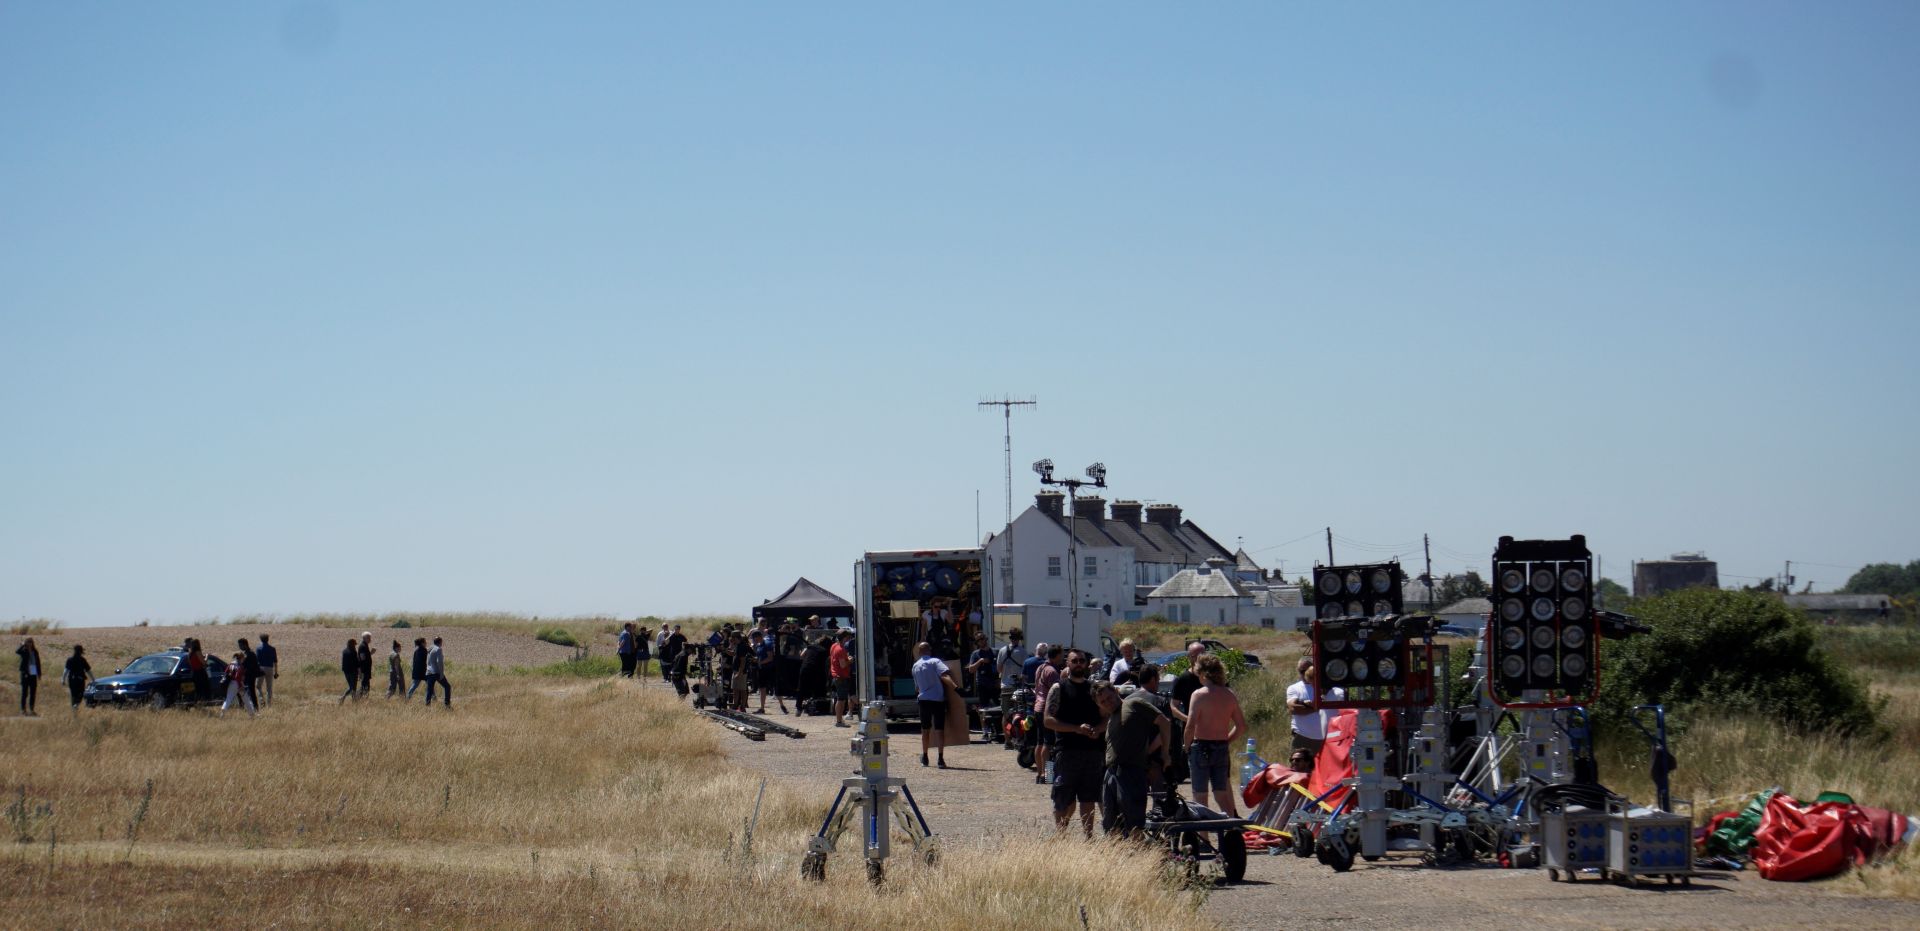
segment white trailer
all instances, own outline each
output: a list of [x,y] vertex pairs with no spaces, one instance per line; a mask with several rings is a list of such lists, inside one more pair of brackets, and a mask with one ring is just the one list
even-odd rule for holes
[[1007,632],[1015,628],[1021,629],[1028,649],[1035,649],[1041,643],[1085,650],[1098,661],[1118,653],[1105,629],[1106,617],[1097,609],[1082,609],[1076,623],[1069,607],[1056,605],[1017,604],[995,604],[992,611],[993,626],[1003,639]]
[[[910,671],[917,643],[926,642],[959,673],[974,645],[975,634],[984,633],[993,641],[994,620],[990,612],[996,578],[991,559],[982,548],[878,551],[866,553],[854,568],[858,650],[856,675],[861,703],[884,701],[889,717],[913,718],[919,712]],[[968,706],[976,704],[973,680],[956,674]]]

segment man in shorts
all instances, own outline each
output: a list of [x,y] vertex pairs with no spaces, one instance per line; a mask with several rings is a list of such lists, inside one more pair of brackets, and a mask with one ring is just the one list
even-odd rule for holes
[[938,768],[948,769],[944,758],[947,700],[946,688],[958,689],[951,676],[949,666],[942,660],[932,655],[930,643],[922,642],[915,647],[916,662],[912,665],[912,677],[916,688],[922,728],[922,766],[930,765],[926,748],[931,743],[938,743]]
[[833,707],[835,718],[834,727],[848,727],[843,716],[858,713],[855,709],[853,667],[851,651],[854,636],[852,631],[841,630],[829,653],[829,673],[832,685]]
[[1068,829],[1077,802],[1086,837],[1091,838],[1097,809],[1102,793],[1105,768],[1105,718],[1090,678],[1091,659],[1084,650],[1074,649],[1067,654],[1064,676],[1049,690],[1044,709],[1044,727],[1055,735],[1052,799],[1056,826],[1062,834]]
[[1210,785],[1217,810],[1231,817],[1238,817],[1230,771],[1231,745],[1246,733],[1247,723],[1238,698],[1228,685],[1224,667],[1217,655],[1203,654],[1195,662],[1195,672],[1203,685],[1191,695],[1188,705],[1188,721],[1185,733],[1189,762],[1193,802],[1206,807]]

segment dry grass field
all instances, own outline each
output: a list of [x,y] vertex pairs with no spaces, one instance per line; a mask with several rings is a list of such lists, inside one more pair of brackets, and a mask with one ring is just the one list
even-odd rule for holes
[[279,702],[257,718],[189,709],[68,712],[43,698],[42,718],[1,720],[7,750],[0,768],[9,837],[0,865],[0,913],[15,927],[518,927],[851,928],[929,929],[986,926],[1057,928],[1198,928],[1196,897],[1167,887],[1156,859],[1135,850],[1035,839],[993,851],[953,848],[935,870],[896,857],[884,888],[871,888],[851,857],[838,857],[824,887],[799,881],[798,860],[825,800],[769,783],[750,851],[744,833],[761,779],[727,760],[718,742],[732,735],[699,721],[663,690],[607,678],[605,661],[485,670],[453,665],[456,700],[451,710],[370,699],[342,707],[335,702],[334,675],[319,669],[283,675]]

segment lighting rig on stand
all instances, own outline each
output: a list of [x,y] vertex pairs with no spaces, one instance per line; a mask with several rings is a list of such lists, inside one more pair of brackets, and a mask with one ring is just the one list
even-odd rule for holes
[[[1650,876],[1686,882],[1692,866],[1680,844],[1689,835],[1690,819],[1658,809],[1633,808],[1598,785],[1585,709],[1598,696],[1600,640],[1646,632],[1633,618],[1593,608],[1592,555],[1578,534],[1566,540],[1500,540],[1493,557],[1493,608],[1475,652],[1467,683],[1478,701],[1456,713],[1475,720],[1478,745],[1459,773],[1451,772],[1453,707],[1447,646],[1432,643],[1438,624],[1431,616],[1402,614],[1401,587],[1405,577],[1397,563],[1315,567],[1313,583],[1318,616],[1311,628],[1318,708],[1356,710],[1351,749],[1354,774],[1295,811],[1288,823],[1296,852],[1345,871],[1357,857],[1374,860],[1389,850],[1389,833],[1419,834],[1419,842],[1392,841],[1423,850],[1429,863],[1497,856],[1504,865],[1534,865],[1542,855],[1554,879],[1586,868],[1631,881]],[[1393,713],[1399,740],[1389,743],[1381,712]],[[1656,771],[1672,765],[1662,742],[1655,747]],[[1512,716],[1518,729],[1503,735],[1501,722]]]
[[[1449,691],[1443,687],[1448,650],[1431,642],[1438,623],[1432,616],[1403,614],[1404,573],[1396,561],[1377,564],[1315,567],[1313,582],[1319,616],[1312,625],[1312,660],[1319,708],[1357,710],[1351,756],[1355,774],[1295,811],[1288,823],[1297,856],[1314,856],[1340,872],[1350,868],[1356,856],[1375,861],[1388,850],[1388,828],[1397,825],[1416,827],[1427,850],[1435,856],[1449,848],[1448,837],[1471,829],[1496,830],[1506,827],[1506,815],[1461,812],[1439,800],[1458,777],[1445,773]],[[1413,736],[1400,742],[1404,752],[1394,757],[1381,712],[1391,710],[1402,733],[1418,720]],[[1389,795],[1405,795],[1413,805],[1393,805]]]
[[1077,492],[1081,487],[1106,488],[1107,470],[1104,463],[1096,461],[1085,468],[1086,478],[1055,479],[1053,475],[1055,468],[1053,461],[1049,458],[1038,460],[1032,464],[1033,471],[1038,475],[1042,485],[1055,485],[1067,488],[1069,500],[1067,512],[1068,528],[1067,573],[1069,591],[1070,645],[1077,645],[1077,618],[1081,597],[1078,587],[1078,575],[1077,536],[1075,522],[1077,515]]

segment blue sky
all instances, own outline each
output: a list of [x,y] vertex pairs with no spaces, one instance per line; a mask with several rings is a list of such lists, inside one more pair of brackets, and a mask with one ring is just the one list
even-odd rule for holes
[[1439,569],[1483,568],[1496,537],[1586,534],[1616,579],[1633,559],[1704,549],[1731,583],[1780,569],[1830,588],[1863,562],[1914,559],[1920,173],[1920,9],[1908,4],[1640,3],[1581,10],[1518,4],[843,4],[133,3],[0,4],[0,615],[100,625],[265,613],[496,609],[540,614],[740,612],[804,574],[844,594],[861,550],[965,544],[1002,514],[1001,420],[975,403],[1007,392],[1040,400],[1015,418],[1016,505],[1037,490],[1026,462],[1108,463],[1113,496],[1176,503],[1213,535],[1305,572],[1333,525],[1344,560],[1400,551],[1430,532]]

